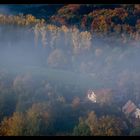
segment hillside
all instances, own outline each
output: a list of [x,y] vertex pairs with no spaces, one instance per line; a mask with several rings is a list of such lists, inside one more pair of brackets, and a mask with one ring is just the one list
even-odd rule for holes
[[[139,63],[140,57],[140,4],[135,4],[127,5],[115,4],[108,5],[102,4],[98,5],[80,4],[48,4],[30,5],[27,4],[23,5],[0,5],[0,136],[69,136],[119,136],[140,135],[140,129],[140,67]],[[94,98],[94,102],[90,97]]]
[[130,37],[128,38],[137,39],[138,41],[138,35],[140,31],[140,5],[138,4],[132,4],[128,5],[122,4],[95,4],[45,4],[33,5],[28,4],[24,5],[1,5],[0,8],[0,13],[5,14],[15,15],[24,14],[22,15],[30,14],[40,19],[45,19],[47,23],[52,24],[59,26],[65,25],[69,27],[70,26],[77,26],[79,29],[84,30],[89,30],[89,31],[103,35],[103,34],[112,35],[112,33],[118,34],[122,34],[122,33],[126,34]]

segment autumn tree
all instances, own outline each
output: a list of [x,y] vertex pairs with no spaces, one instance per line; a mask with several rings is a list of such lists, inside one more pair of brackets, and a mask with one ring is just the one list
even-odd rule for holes
[[87,119],[85,120],[87,125],[89,126],[90,130],[92,135],[97,136],[117,136],[122,135],[126,132],[127,128],[127,127],[126,123],[119,118],[118,117],[110,116],[106,115],[108,116],[97,117],[94,111],[93,111],[89,113]]
[[30,74],[23,74],[25,75],[20,75],[16,76],[16,77],[13,81],[13,88],[16,92],[20,92],[24,91],[28,89],[28,90],[32,90],[33,82],[32,78]]
[[103,117],[99,118],[99,123],[97,134],[94,135],[110,136],[118,136],[123,135],[123,130],[124,132],[125,127],[124,123],[118,118],[110,116],[101,116]]
[[51,121],[50,120],[50,115],[48,110],[48,106],[47,105],[42,103],[43,104],[35,104],[24,113],[20,112],[15,112],[11,117],[5,118],[3,120],[0,125],[0,135],[7,136],[34,136],[45,135],[49,135],[50,131],[49,128],[48,130]]
[[26,127],[25,119],[25,115],[24,117],[23,113],[16,112],[13,114],[14,115],[8,118],[3,118],[5,119],[1,122],[0,127],[0,135],[5,136],[21,136],[25,134],[25,125]]
[[47,130],[48,131],[47,129],[49,125],[50,115],[48,111],[48,107],[47,104],[42,104],[44,103],[40,104],[41,103],[37,104],[33,104],[33,106],[27,111],[26,120],[27,125],[26,127],[27,131],[27,135],[32,136],[37,135],[35,136],[40,135],[46,135],[48,134]]
[[110,89],[104,88],[106,89],[100,89],[96,91],[95,92],[97,96],[97,102],[101,105],[110,105],[112,103],[113,99],[113,91]]
[[97,130],[98,126],[98,119],[95,112],[93,111],[92,111],[88,113],[88,116],[86,120],[85,120],[90,129],[92,135],[95,135],[93,134],[97,133],[98,129]]
[[48,65],[54,68],[64,68],[67,63],[67,59],[65,55],[62,50],[56,49],[49,55],[49,56],[47,61]]
[[77,126],[74,127],[73,134],[75,136],[90,136],[91,134],[90,128],[89,127],[82,118],[79,118],[79,122]]
[[80,98],[79,97],[75,97],[72,102],[72,106],[73,108],[77,108],[80,104]]

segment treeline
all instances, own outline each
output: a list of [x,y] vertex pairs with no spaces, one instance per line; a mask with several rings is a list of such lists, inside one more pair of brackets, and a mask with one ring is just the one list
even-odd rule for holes
[[[112,94],[114,98],[114,91],[110,91],[105,89],[99,90],[98,93],[101,92],[99,99],[99,102],[96,104],[90,103],[86,98],[85,91],[80,91],[80,89],[73,86],[64,85],[60,85],[57,83],[50,84],[47,80],[43,79],[38,80],[30,74],[26,73],[23,75],[19,75],[11,76],[5,71],[1,71],[0,90],[0,136],[42,136],[57,135],[88,136],[109,136],[132,135],[138,135],[140,128],[138,119],[135,123],[124,115],[120,110],[121,105],[113,101],[112,105]],[[108,94],[101,95],[104,91]]]
[[[130,9],[124,8],[125,9],[119,8],[107,10],[105,9],[98,9],[90,14],[88,15],[90,16],[94,15],[95,21],[93,21],[93,30],[91,31],[81,30],[76,27],[67,27],[67,25],[58,26],[49,24],[44,19],[37,19],[31,15],[8,16],[0,15],[1,31],[5,31],[1,34],[2,40],[1,38],[2,49],[9,48],[14,50],[24,47],[31,49],[31,55],[33,55],[36,51],[41,63],[47,72],[47,68],[54,68],[57,70],[64,70],[76,72],[76,74],[88,75],[95,80],[94,86],[101,80],[103,84],[98,91],[94,90],[97,95],[97,104],[90,103],[86,96],[88,85],[84,90],[75,85],[65,83],[65,86],[62,82],[61,79],[56,82],[51,82],[45,77],[39,79],[33,76],[32,73],[21,75],[12,75],[1,64],[0,71],[0,135],[4,136],[9,135],[108,135],[138,135],[140,132],[139,120],[132,118],[127,118],[121,111],[122,106],[130,99],[139,105],[140,95],[140,90],[139,85],[140,81],[139,64],[139,55],[140,51],[139,42],[139,28],[132,27],[133,31],[129,25],[123,24],[118,25],[116,30],[114,30],[115,26],[110,19],[113,16],[121,16],[121,19],[116,18],[111,20],[125,20],[128,16],[127,10],[132,10],[130,5]],[[6,63],[5,59],[9,59],[7,54],[7,58],[1,60],[0,64]],[[109,18],[109,24],[106,24],[106,19]],[[74,83],[74,78],[70,83]],[[50,70],[50,74],[53,75],[52,71]],[[41,69],[40,65],[36,67]],[[25,45],[21,45],[24,41]],[[23,66],[22,62],[19,66]],[[82,79],[79,83],[86,79]],[[63,79],[64,73],[63,72],[62,77]],[[10,70],[15,66],[13,65]],[[73,78],[70,74],[69,77]],[[55,76],[51,79],[54,80]],[[98,21],[100,24],[98,27]]]

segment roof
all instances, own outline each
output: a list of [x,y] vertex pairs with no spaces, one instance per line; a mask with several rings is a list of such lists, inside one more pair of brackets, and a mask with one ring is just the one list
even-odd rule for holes
[[129,114],[128,115],[132,113],[136,110],[137,106],[130,100],[123,106],[122,110],[125,114]]
[[112,93],[112,89],[108,88],[104,88],[96,90],[95,89],[95,93],[98,95],[105,95],[110,93],[111,91]]

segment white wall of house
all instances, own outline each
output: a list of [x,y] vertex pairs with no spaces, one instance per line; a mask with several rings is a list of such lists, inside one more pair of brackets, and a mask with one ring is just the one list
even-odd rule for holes
[[134,113],[135,114],[135,118],[136,118],[140,119],[140,109],[138,107]]
[[93,102],[96,102],[96,96],[94,92],[92,90],[92,92],[88,94],[88,99]]

